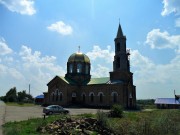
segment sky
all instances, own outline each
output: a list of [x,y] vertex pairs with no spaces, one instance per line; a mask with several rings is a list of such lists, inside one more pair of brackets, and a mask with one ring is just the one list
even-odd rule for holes
[[136,86],[136,93],[137,99],[174,98],[174,91],[180,95],[180,0],[70,0],[72,1],[63,0],[0,0],[0,96],[4,96],[11,87],[16,87],[18,91],[26,90],[28,92],[30,83],[30,93],[34,96],[40,95],[48,90],[47,84],[51,79],[57,75],[62,76],[66,75],[66,66],[69,56],[73,53],[78,51],[78,46],[80,46],[81,52],[89,56],[91,63],[91,74],[93,78],[100,77],[105,77],[109,76],[109,72],[113,70],[114,45],[114,39],[117,33],[119,22],[127,39],[127,47],[131,52],[130,60],[131,70],[133,74],[134,85]]

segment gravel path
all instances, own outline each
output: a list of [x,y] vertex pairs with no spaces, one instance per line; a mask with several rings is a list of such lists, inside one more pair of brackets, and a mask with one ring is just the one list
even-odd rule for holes
[[27,119],[33,118],[42,117],[42,107],[38,106],[25,107],[11,106],[6,106],[6,112],[5,119],[5,123],[8,122],[12,121],[16,121],[29,120]]

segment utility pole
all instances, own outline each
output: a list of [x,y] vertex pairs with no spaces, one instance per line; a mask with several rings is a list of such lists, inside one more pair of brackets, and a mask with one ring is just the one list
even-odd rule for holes
[[30,83],[29,85],[29,96],[30,94]]

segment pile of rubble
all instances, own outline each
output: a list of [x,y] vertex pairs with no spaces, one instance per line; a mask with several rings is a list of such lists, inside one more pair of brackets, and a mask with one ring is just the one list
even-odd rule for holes
[[42,127],[38,127],[37,130],[38,131],[43,134],[46,133],[58,135],[72,135],[76,134],[81,135],[90,135],[96,133],[96,134],[105,135],[115,135],[112,131],[102,126],[102,124],[95,119],[94,118],[90,118],[74,119],[74,120],[70,118],[65,118],[67,119],[63,119],[57,120],[52,123],[47,125],[48,126]]

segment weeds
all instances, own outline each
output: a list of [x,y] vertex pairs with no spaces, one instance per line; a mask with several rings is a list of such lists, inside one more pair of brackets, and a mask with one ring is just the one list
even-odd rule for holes
[[107,114],[100,110],[98,110],[97,113],[97,119],[100,124],[105,127],[106,125],[107,127],[107,121],[108,119]]

